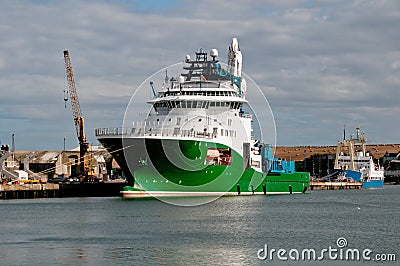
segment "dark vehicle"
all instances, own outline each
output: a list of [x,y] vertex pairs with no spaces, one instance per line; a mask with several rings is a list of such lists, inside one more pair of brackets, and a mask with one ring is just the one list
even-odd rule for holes
[[47,181],[47,183],[59,183],[68,182],[69,180],[65,178],[61,177],[56,177],[54,178],[49,178]]

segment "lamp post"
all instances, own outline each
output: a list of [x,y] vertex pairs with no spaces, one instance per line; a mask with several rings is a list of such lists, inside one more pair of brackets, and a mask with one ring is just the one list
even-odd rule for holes
[[13,132],[12,137],[12,164],[14,168],[15,165],[15,141],[14,137],[15,135]]

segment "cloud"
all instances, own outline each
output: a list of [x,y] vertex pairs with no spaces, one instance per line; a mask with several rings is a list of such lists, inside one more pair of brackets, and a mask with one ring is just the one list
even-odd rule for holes
[[[71,133],[68,138],[72,140],[74,132],[71,114],[64,110],[63,91],[65,87],[65,73],[62,51],[69,48],[82,108],[87,124],[86,130],[91,142],[96,142],[93,133],[95,127],[119,126],[131,94],[145,78],[161,68],[179,61],[199,48],[209,49],[216,48],[220,50],[220,59],[226,62],[226,50],[231,38],[237,36],[244,56],[244,71],[258,83],[268,99],[277,120],[278,144],[291,145],[333,144],[344,123],[349,127],[361,125],[375,136],[370,137],[377,142],[399,142],[396,132],[399,119],[396,114],[400,82],[399,51],[400,1],[301,1],[297,0],[277,1],[218,1],[193,1],[189,0],[164,3],[133,1],[4,1],[0,3],[0,73],[1,109],[0,122],[4,125],[0,131],[0,139],[7,139],[11,132],[18,132],[20,147],[28,148],[35,147],[32,140],[47,142],[40,146],[59,147],[59,138],[67,131]],[[36,130],[26,130],[27,123]]]

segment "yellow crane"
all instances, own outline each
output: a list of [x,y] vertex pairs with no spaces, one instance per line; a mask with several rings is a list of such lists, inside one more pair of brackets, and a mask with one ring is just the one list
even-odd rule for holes
[[[68,89],[67,93],[69,93],[73,115],[74,122],[79,143],[80,150],[79,167],[78,175],[79,177],[88,179],[94,176],[93,170],[91,166],[91,162],[89,154],[89,149],[90,147],[85,134],[84,125],[84,118],[81,112],[79,101],[76,88],[75,83],[69,51],[65,50],[63,51],[66,70],[66,77],[68,85]],[[66,101],[69,99],[65,96],[64,100]]]

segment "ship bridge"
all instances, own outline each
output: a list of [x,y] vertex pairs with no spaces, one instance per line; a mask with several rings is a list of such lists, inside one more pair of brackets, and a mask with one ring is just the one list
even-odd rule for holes
[[[185,66],[182,68],[188,72],[182,74],[177,78],[173,77],[169,79],[167,71],[166,74],[163,89],[156,94],[153,86],[152,88],[156,98],[146,102],[152,104],[155,112],[160,115],[167,114],[172,110],[178,111],[183,108],[192,110],[195,109],[202,109],[207,112],[209,108],[213,112],[230,111],[237,112],[241,109],[242,105],[247,102],[244,97],[243,88],[245,88],[245,83],[241,78],[241,55],[240,60],[236,58],[233,50],[239,47],[230,48],[228,70],[224,69],[217,59],[218,53],[217,49],[212,49],[210,54],[212,59],[208,58],[208,54],[201,49],[196,54],[195,60],[191,60],[189,55],[186,55]],[[235,52],[240,54],[240,51]]]

